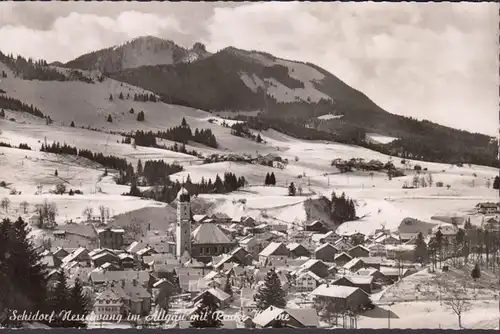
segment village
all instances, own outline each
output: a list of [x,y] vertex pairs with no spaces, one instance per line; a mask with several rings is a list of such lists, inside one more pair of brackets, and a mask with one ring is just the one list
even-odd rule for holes
[[[98,215],[83,224],[68,223],[53,231],[54,238],[63,242],[64,246],[50,245],[41,246],[43,261],[48,269],[49,285],[56,285],[63,273],[70,285],[79,279],[91,301],[91,314],[96,321],[88,327],[113,326],[113,322],[104,319],[119,319],[131,327],[191,328],[191,318],[208,295],[217,305],[222,328],[255,328],[278,327],[305,328],[355,328],[360,315],[386,303],[381,297],[387,288],[414,274],[424,271],[448,270],[447,260],[464,255],[464,249],[450,246],[436,250],[436,240],[445,245],[456,245],[471,223],[464,219],[452,219],[452,224],[440,225],[424,222],[409,217],[403,220],[396,231],[378,228],[372,236],[357,232],[339,235],[319,220],[305,222],[300,228],[288,229],[286,225],[263,224],[247,216],[237,220],[221,216],[193,215],[191,211],[191,195],[183,187],[176,196],[177,218],[174,232],[148,230],[133,241],[126,237],[125,228],[113,226],[113,218],[107,219]],[[500,232],[499,203],[479,203],[475,209],[478,215],[484,215],[482,229],[496,233]],[[257,296],[262,289],[270,289],[270,284],[277,284],[283,293],[281,305],[272,305],[268,297]],[[468,251],[479,253],[477,245],[468,244]],[[434,300],[441,298],[437,293],[428,298]],[[498,250],[492,261],[498,262]],[[268,298],[267,305],[259,299]]]

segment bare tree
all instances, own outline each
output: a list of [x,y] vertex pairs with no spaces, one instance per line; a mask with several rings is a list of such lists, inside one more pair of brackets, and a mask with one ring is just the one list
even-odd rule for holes
[[420,186],[423,188],[427,187],[427,183],[425,177],[421,177],[420,182]]
[[427,176],[427,182],[430,188],[431,187],[433,186],[433,177],[431,173],[428,173]]
[[26,201],[22,201],[20,204],[20,208],[22,209],[24,214],[27,214],[28,213],[29,203]]
[[52,226],[55,222],[55,218],[58,214],[58,210],[57,205],[53,202],[49,203],[47,199],[45,199],[44,203],[40,205],[36,205],[36,210],[39,217],[39,223],[38,227],[42,228],[48,226],[46,225]]
[[1,206],[3,210],[7,212],[9,208],[11,202],[9,198],[5,197],[0,201],[0,208]]
[[106,214],[107,212],[109,217],[109,209],[103,205],[100,205],[98,209],[99,209],[101,221],[103,222],[105,221],[107,216]]
[[462,314],[468,311],[472,308],[471,302],[467,298],[467,292],[466,285],[462,287],[446,287],[446,297],[444,303],[448,308],[452,310],[456,317],[457,315],[459,328],[462,328]]
[[110,211],[108,207],[106,207],[105,210],[105,218],[108,222],[110,218]]
[[91,220],[93,212],[93,208],[91,207],[87,207],[84,209],[82,214],[85,216],[87,220]]
[[489,177],[486,181],[486,186],[487,188],[491,188],[491,180]]
[[418,188],[419,184],[420,184],[420,180],[418,175],[415,175],[412,180],[412,184],[414,188]]
[[299,184],[298,190],[299,196],[301,196],[303,192],[303,190],[301,186]]

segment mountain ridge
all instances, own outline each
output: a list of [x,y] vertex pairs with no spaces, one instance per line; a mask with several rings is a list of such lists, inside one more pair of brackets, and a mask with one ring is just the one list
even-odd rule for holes
[[[350,86],[320,66],[306,62],[283,59],[261,51],[239,49],[231,46],[212,54],[199,42],[190,49],[203,56],[187,61],[185,57],[177,57],[177,63],[170,58],[162,64],[140,65],[148,62],[140,59],[133,68],[128,62],[123,70],[123,58],[110,56],[122,52],[125,48],[149,50],[162,50],[158,43],[167,47],[170,56],[174,49],[184,50],[181,55],[187,55],[188,50],[177,46],[174,42],[149,36],[138,38],[119,45],[83,55],[63,66],[74,71],[100,68],[107,71],[103,76],[155,93],[165,104],[185,106],[214,113],[224,112],[230,118],[238,118],[258,127],[267,122],[276,130],[304,139],[315,139],[330,140],[367,147],[391,155],[423,157],[430,161],[475,162],[492,166],[498,165],[497,154],[498,148],[491,136],[455,129],[425,120],[420,121],[412,118],[389,113],[379,106],[364,93]],[[87,78],[82,73],[71,73],[60,79],[55,73],[42,80],[62,80],[101,81],[103,77]],[[373,144],[366,139],[369,132],[398,139],[388,143]],[[42,62],[37,66],[28,80],[36,79],[37,69],[51,69]],[[241,112],[256,112],[254,117],[241,119]]]

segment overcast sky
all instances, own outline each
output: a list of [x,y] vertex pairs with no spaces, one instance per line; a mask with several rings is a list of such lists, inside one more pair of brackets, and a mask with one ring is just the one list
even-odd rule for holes
[[498,134],[499,84],[498,67],[498,3],[294,3],[276,2],[240,3],[86,2],[0,2],[0,51],[29,57],[65,62],[85,53],[118,44],[138,36],[151,35],[173,40],[178,44],[187,47],[198,41],[205,43],[208,50],[214,52],[227,46],[264,51],[283,58],[312,62],[328,70],[353,87],[362,91],[389,112],[419,118],[423,118],[454,127],[494,135]]

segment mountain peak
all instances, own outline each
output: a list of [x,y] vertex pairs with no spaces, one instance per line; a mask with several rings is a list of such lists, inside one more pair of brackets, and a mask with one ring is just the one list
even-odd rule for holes
[[186,62],[193,62],[211,55],[206,50],[204,45],[200,43],[195,43],[193,49],[189,50],[178,45],[172,41],[149,35],[135,38],[117,46],[93,52],[77,58],[67,63],[66,67],[90,70],[98,70],[104,73],[113,73],[128,69],[144,66],[169,65]]

